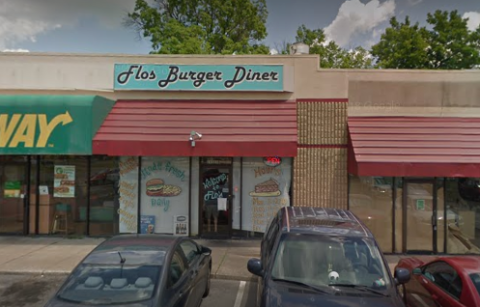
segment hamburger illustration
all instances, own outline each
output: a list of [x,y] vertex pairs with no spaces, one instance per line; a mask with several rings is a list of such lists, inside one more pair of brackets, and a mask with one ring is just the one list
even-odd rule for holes
[[250,196],[259,197],[273,197],[281,195],[281,191],[279,189],[279,185],[277,181],[272,178],[256,185],[255,186],[255,191],[250,192]]
[[155,197],[167,197],[178,196],[181,192],[181,188],[177,186],[165,184],[164,180],[157,178],[153,179],[151,179],[147,181],[146,186],[146,193],[148,196]]

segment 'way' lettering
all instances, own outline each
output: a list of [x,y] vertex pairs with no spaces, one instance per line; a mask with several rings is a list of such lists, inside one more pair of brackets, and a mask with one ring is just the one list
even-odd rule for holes
[[[9,114],[0,114],[0,148],[6,148],[4,147],[14,148],[18,147],[19,143],[24,143],[24,147],[29,148],[35,147],[40,148],[46,147],[49,138],[54,129],[61,123],[64,126],[74,121],[73,120],[68,111],[66,113],[55,116],[49,123],[47,120],[47,116],[44,114],[14,114],[10,116]],[[39,133],[37,140],[35,140],[37,125],[38,122]]]

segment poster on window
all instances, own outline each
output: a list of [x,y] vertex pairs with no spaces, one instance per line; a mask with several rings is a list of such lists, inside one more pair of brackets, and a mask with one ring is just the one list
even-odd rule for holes
[[155,216],[147,215],[141,215],[140,219],[141,223],[140,227],[141,229],[141,233],[144,234],[153,234],[155,229]]
[[156,223],[155,228],[155,233],[164,233],[173,234],[172,230],[174,225],[174,216],[188,214],[189,194],[189,157],[142,157],[141,180],[141,211],[142,215],[150,215],[155,216]]
[[269,222],[281,207],[290,206],[290,192],[292,159],[283,158],[281,163],[275,166],[271,166],[262,158],[245,158],[243,164],[242,198],[244,202],[243,210],[244,218],[242,222],[242,229],[247,231],[264,232]]
[[177,215],[175,216],[174,217],[174,227],[173,231],[174,235],[179,236],[188,236],[188,216],[184,215]]
[[21,181],[6,181],[4,185],[4,198],[20,198],[21,190]]
[[75,198],[75,165],[54,165],[54,197],[65,198]]
[[138,157],[120,157],[119,168],[120,179],[119,186],[119,207],[118,211],[119,217],[119,233],[137,233],[138,205]]

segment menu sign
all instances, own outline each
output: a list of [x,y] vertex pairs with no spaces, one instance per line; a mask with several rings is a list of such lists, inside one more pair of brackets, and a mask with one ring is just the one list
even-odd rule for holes
[[118,211],[119,217],[119,233],[137,233],[138,202],[138,158],[134,157],[120,157],[119,170],[120,175],[119,192],[120,197],[119,202],[120,203]]
[[165,91],[169,90],[184,91],[224,91],[228,90],[232,91],[273,91],[280,92],[285,91],[284,86],[284,69],[283,65],[159,65],[137,64],[115,64],[114,77],[114,90],[156,90]]
[[242,229],[258,232],[263,232],[273,216],[277,213],[280,208],[290,205],[290,198],[289,194],[291,179],[291,159],[286,159],[280,165],[274,166],[265,165],[263,158],[252,158],[244,162],[243,197],[246,201],[245,207],[245,216],[251,216],[243,221]]
[[54,165],[54,197],[69,198],[75,198],[75,166],[69,165]]

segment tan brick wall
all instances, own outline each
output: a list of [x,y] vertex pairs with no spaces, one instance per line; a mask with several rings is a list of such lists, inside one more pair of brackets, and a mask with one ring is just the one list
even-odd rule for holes
[[331,101],[299,101],[297,107],[299,148],[294,163],[293,194],[293,206],[324,207],[346,209],[348,205],[347,146],[348,142],[347,131],[347,111],[348,103]]
[[299,145],[344,145],[348,143],[347,134],[347,102],[331,102],[325,101],[309,102],[297,102],[298,131]]
[[293,202],[294,206],[321,207],[338,208],[346,209],[348,200],[347,152],[347,148],[299,148],[298,153],[294,163],[294,180],[293,178],[294,189]]

